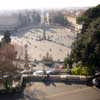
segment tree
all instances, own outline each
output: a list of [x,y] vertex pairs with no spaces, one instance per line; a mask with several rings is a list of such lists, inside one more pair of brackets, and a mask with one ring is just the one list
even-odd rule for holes
[[69,66],[72,67],[72,61],[70,57],[66,57],[64,60],[64,65],[65,67]]
[[93,8],[90,8],[81,16],[77,18],[77,23],[80,23],[78,24],[82,23],[83,25],[83,27],[81,33],[85,34],[83,33],[86,32],[87,29],[90,23],[96,19],[100,17],[100,5],[97,6]]
[[17,67],[15,63],[16,63],[17,52],[14,46],[15,45],[13,45],[10,43],[11,39],[10,40],[10,35],[8,35],[7,33],[3,35],[5,36],[3,37],[1,42],[2,46],[0,46],[0,73],[3,77],[3,75],[9,75],[7,76],[12,75],[13,77],[13,74],[17,74],[19,69]]
[[[94,8],[91,8],[86,11],[82,17],[79,18],[83,20],[81,20],[82,21],[84,22],[81,33],[80,32],[77,36],[77,38],[72,45],[72,49],[70,57],[72,58],[73,62],[76,62],[77,63],[81,61],[83,65],[87,66],[91,68],[93,67],[91,66],[94,66],[96,70],[97,67],[100,71],[100,66],[99,68],[100,64],[100,17],[99,19],[100,15],[100,5]],[[79,21],[80,22],[80,19]]]
[[11,42],[10,33],[11,32],[7,31],[4,33],[4,37],[2,39],[0,44],[2,45],[0,46],[5,46],[3,45],[7,44]]
[[0,48],[0,72],[4,74],[5,73],[6,74],[7,73],[11,75],[12,74],[17,73],[17,68],[15,64],[13,63],[15,62],[17,53],[15,49],[14,50],[14,46],[9,44],[10,45],[5,45],[4,47]]

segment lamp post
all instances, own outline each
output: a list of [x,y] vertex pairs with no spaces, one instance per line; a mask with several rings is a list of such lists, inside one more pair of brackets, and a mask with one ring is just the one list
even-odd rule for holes
[[43,40],[46,40],[46,27],[45,22],[44,20],[43,27]]
[[28,45],[26,43],[24,47],[25,47],[25,63],[24,67],[25,69],[29,69],[28,58],[28,54],[27,49]]

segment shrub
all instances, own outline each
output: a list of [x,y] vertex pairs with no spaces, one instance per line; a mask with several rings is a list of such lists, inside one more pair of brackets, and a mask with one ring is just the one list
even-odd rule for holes
[[73,67],[72,70],[72,74],[77,75],[84,75],[89,76],[87,75],[92,75],[92,68],[90,68],[86,66],[75,66],[77,67]]

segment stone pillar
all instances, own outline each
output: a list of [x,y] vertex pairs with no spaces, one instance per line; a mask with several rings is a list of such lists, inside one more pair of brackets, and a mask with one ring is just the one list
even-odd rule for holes
[[49,26],[49,13],[47,11],[46,16],[46,22]]

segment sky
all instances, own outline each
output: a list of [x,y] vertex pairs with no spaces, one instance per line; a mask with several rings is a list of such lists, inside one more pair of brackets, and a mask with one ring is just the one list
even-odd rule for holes
[[32,8],[39,9],[45,9],[56,8],[60,8],[75,7],[86,7],[95,6],[99,4],[100,4],[100,0],[0,0],[0,10],[9,10],[24,9],[34,9]]

